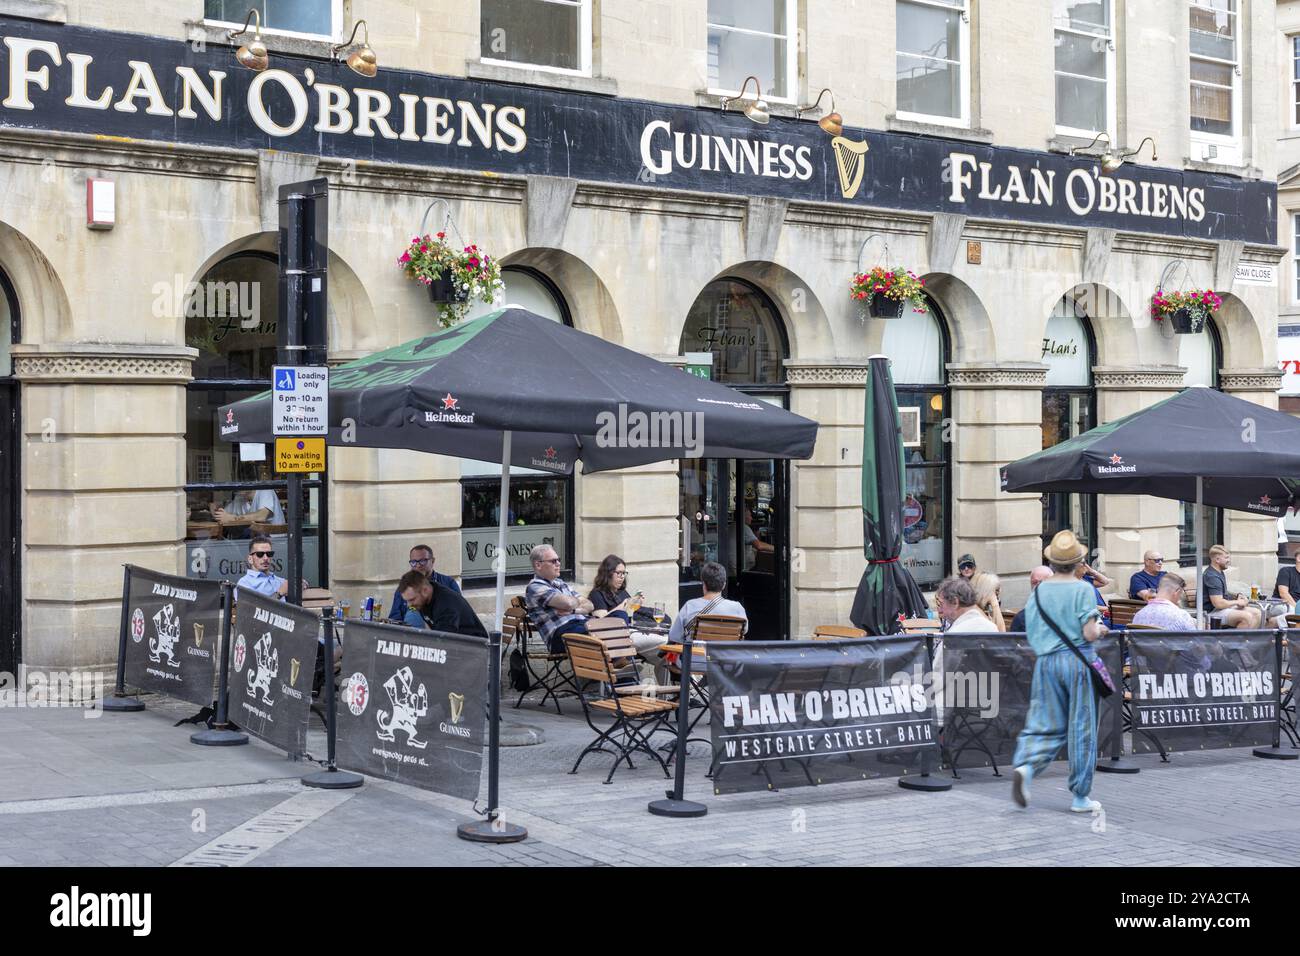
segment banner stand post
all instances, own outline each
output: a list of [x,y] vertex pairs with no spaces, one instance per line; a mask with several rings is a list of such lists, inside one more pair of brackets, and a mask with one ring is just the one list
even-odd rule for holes
[[322,622],[324,641],[323,657],[324,661],[324,682],[323,691],[326,697],[327,717],[327,756],[326,769],[303,776],[300,781],[305,786],[323,789],[350,789],[362,787],[364,780],[360,774],[337,770],[336,757],[337,707],[334,668],[334,619],[326,608],[322,614]]
[[118,656],[115,685],[111,695],[106,695],[101,702],[102,710],[110,712],[137,712],[145,709],[145,704],[135,697],[126,697],[125,684],[125,670],[128,635],[131,565],[125,564]]
[[[500,617],[489,634],[488,721],[489,732],[488,751],[488,807],[485,819],[459,825],[457,829],[457,837],[472,842],[498,844],[519,842],[527,838],[527,829],[521,825],[510,823],[499,812],[500,695],[501,685],[501,644]],[[507,517],[508,496],[502,500],[499,512],[503,521]],[[504,561],[499,568],[499,576],[504,574]],[[508,463],[502,472],[509,472]],[[504,554],[504,548],[499,553]]]
[[669,817],[701,817],[708,813],[707,805],[684,799],[684,782],[687,751],[687,736],[689,729],[689,708],[691,667],[693,662],[693,628],[684,628],[683,652],[681,656],[678,713],[678,730],[675,752],[674,785],[672,791],[666,791],[666,799],[653,801],[648,804],[648,811],[654,815]]
[[1120,690],[1121,698],[1114,708],[1114,716],[1111,734],[1111,751],[1109,761],[1098,761],[1095,770],[1102,773],[1133,774],[1140,772],[1140,767],[1132,762],[1123,760],[1123,707],[1122,703],[1123,685],[1122,665],[1126,655],[1126,641],[1123,631],[1116,631],[1115,635],[1119,644],[1121,667],[1121,685]]
[[[1252,752],[1254,756],[1265,759],[1288,760],[1300,759],[1300,751],[1281,748],[1281,727],[1282,715],[1280,703],[1280,683],[1282,675],[1282,644],[1287,632],[1280,629],[1275,632],[1274,639],[1279,687],[1279,702],[1277,716],[1273,732],[1273,743],[1271,747],[1254,748]],[[1296,648],[1292,645],[1292,654],[1296,653]]]
[[228,717],[228,673],[233,601],[233,590],[229,582],[222,582],[222,608],[221,651],[219,657],[218,692],[214,727],[193,733],[190,738],[191,743],[203,746],[234,746],[248,744],[249,738],[247,734],[230,728]]
[[[928,770],[923,770],[918,777],[901,777],[898,782],[900,788],[910,790],[924,792],[944,792],[952,789],[952,783],[931,778]],[[927,661],[930,669],[933,673],[934,660],[933,635],[926,634]]]

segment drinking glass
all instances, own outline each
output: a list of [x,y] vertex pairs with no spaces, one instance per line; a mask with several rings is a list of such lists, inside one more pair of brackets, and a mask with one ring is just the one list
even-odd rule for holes
[[656,604],[651,611],[656,625],[660,625],[664,618],[665,614],[663,606]]

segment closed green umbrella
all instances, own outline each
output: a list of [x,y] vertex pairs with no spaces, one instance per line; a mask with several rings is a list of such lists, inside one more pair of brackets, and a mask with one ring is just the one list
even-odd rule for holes
[[862,472],[862,497],[864,548],[867,564],[858,587],[851,614],[852,623],[874,635],[887,635],[901,631],[900,620],[925,615],[928,606],[909,571],[901,564],[904,457],[896,398],[887,356],[877,355],[870,358],[865,395]]

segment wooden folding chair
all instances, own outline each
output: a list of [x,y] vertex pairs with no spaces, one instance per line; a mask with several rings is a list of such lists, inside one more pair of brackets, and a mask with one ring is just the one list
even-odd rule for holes
[[[604,688],[616,685],[614,649],[600,638],[587,635],[567,634],[563,636],[575,679],[587,681],[587,688],[601,688],[601,696],[593,696],[581,688],[578,693],[587,722],[597,736],[581,752],[570,773],[575,775],[585,755],[595,752],[609,753],[616,758],[604,783],[609,784],[620,763],[625,762],[632,769],[631,753],[641,751],[655,758],[668,778],[669,774],[665,760],[650,745],[649,738],[677,708],[677,703],[655,697],[624,695],[617,693],[605,694]],[[611,717],[614,722],[604,730],[594,724],[594,714]],[[606,749],[605,744],[615,749]]]
[[1113,598],[1108,601],[1112,628],[1126,627],[1130,625],[1135,614],[1142,608],[1146,606],[1146,602],[1139,600],[1123,598]]
[[636,664],[637,652],[630,627],[620,617],[608,615],[600,618],[588,618],[587,623],[588,633],[600,640],[606,645],[621,682],[615,687],[616,693],[666,696],[678,694],[678,687],[642,682]]
[[548,699],[554,700],[558,715],[562,713],[557,691],[568,689],[576,694],[578,689],[572,677],[562,669],[568,655],[552,653],[538,640],[531,640],[535,635],[531,620],[521,600],[515,597],[504,614],[502,630],[502,642],[503,654],[507,653],[510,643],[514,642],[524,659],[525,667],[530,679],[529,689],[521,692],[515,705],[516,709],[520,707],[527,693],[540,686],[545,690],[539,705],[544,708]]
[[863,638],[868,636],[867,632],[856,627],[836,625],[819,625],[813,630],[812,640],[852,639]]

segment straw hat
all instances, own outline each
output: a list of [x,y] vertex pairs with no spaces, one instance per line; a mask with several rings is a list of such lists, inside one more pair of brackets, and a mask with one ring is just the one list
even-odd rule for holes
[[1044,549],[1043,554],[1049,564],[1066,565],[1077,564],[1087,556],[1087,548],[1079,542],[1075,534],[1067,529],[1056,533],[1049,546]]

